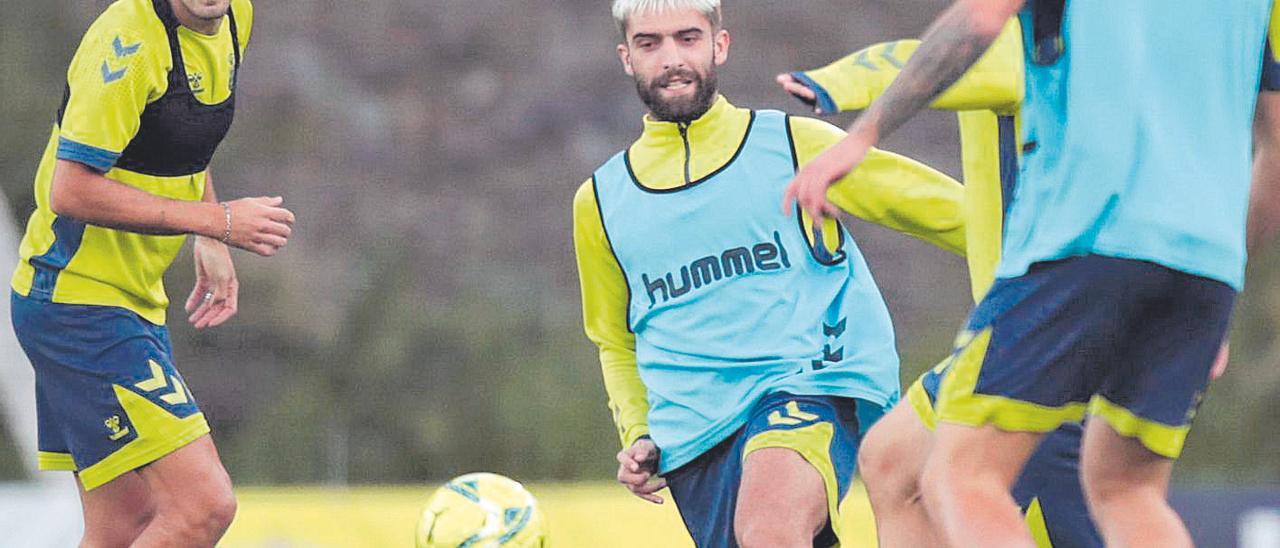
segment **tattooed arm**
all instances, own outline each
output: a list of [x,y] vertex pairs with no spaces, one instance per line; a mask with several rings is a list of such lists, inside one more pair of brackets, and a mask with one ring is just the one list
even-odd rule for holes
[[784,209],[789,211],[794,200],[816,218],[833,216],[837,211],[826,199],[826,189],[834,182],[855,169],[872,146],[898,128],[959,79],[976,61],[997,37],[1008,19],[1014,15],[1025,0],[958,0],[938,18],[925,35],[921,44],[892,85],[851,126],[847,137],[801,169],[786,190],[784,197]]

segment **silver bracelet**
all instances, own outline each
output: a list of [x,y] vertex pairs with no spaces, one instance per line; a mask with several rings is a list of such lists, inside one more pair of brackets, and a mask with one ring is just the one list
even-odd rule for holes
[[225,227],[223,235],[220,241],[224,244],[229,244],[232,232],[232,214],[230,206],[227,202],[220,202],[225,214]]

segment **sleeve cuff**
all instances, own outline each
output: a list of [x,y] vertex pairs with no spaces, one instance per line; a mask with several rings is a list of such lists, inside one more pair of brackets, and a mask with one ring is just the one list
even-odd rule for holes
[[623,437],[623,449],[628,448],[641,439],[650,439],[649,430],[647,425],[635,425],[630,428]]
[[121,154],[73,141],[63,137],[59,137],[58,146],[56,155],[57,159],[77,162],[87,166],[101,173],[109,171],[115,164]]
[[791,72],[792,77],[802,84],[814,91],[816,96],[814,105],[819,112],[825,114],[834,114],[839,112],[839,108],[831,97],[828,91],[805,73],[800,71]]

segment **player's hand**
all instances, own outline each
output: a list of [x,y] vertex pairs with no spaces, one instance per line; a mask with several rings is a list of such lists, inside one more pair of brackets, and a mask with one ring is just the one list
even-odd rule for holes
[[218,241],[205,237],[196,237],[194,247],[194,253],[196,278],[194,287],[184,307],[189,314],[188,321],[197,329],[220,325],[236,314],[238,305],[238,282],[234,266],[228,248]]
[[618,481],[639,498],[657,504],[663,504],[664,500],[660,497],[653,494],[667,486],[666,480],[656,476],[659,453],[659,449],[650,438],[640,438],[630,447],[621,451],[617,455],[619,466],[617,477]]
[[281,206],[283,199],[279,197],[244,198],[226,202],[232,212],[231,235],[228,241],[230,245],[264,256],[273,256],[285,245],[290,236],[295,219],[294,214]]
[[1222,345],[1213,365],[1210,374],[1210,380],[1215,380],[1221,377],[1226,371],[1229,360],[1229,342]]
[[821,108],[817,106],[817,96],[814,90],[796,80],[791,74],[787,73],[779,74],[775,77],[776,82],[788,93],[808,105],[814,107],[814,112],[818,114],[824,114]]
[[870,149],[870,145],[862,143],[850,135],[803,166],[785,190],[782,205],[785,214],[791,214],[794,204],[798,204],[805,211],[809,213],[815,223],[827,218],[835,217],[839,210],[827,200],[827,189],[837,181],[855,169]]

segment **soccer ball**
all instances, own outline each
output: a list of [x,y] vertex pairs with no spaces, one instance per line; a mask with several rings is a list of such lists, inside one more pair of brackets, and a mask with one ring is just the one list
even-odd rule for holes
[[535,499],[520,483],[500,475],[489,473],[473,473],[457,477],[438,489],[430,498],[419,522],[416,534],[416,547],[421,548],[480,548],[485,547],[540,548],[546,544],[546,526]]

